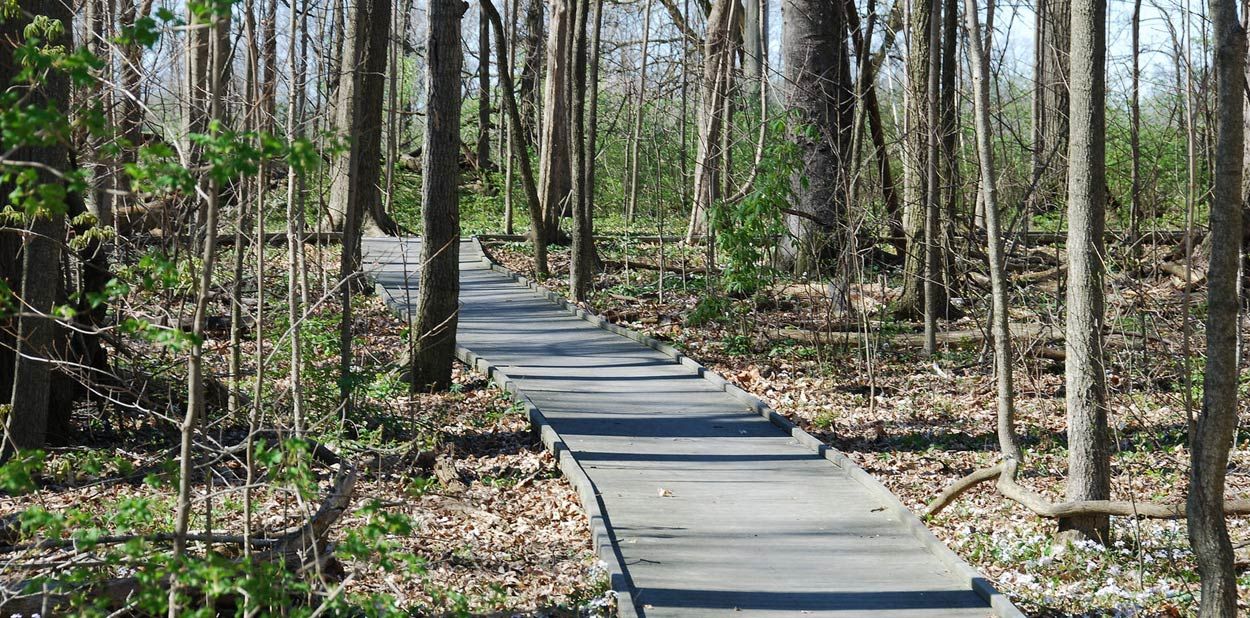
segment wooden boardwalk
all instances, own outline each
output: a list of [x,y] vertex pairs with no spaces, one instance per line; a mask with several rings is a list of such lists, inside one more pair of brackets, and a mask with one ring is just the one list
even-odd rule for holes
[[[554,430],[592,487],[590,511],[606,530],[604,556],[617,561],[628,600],[621,614],[650,616],[771,615],[916,617],[995,615],[986,599],[972,590],[967,570],[952,570],[951,556],[915,534],[891,497],[809,448],[688,367],[647,346],[595,326],[486,265],[476,244],[467,240],[460,245],[461,293],[458,345],[501,370]],[[416,301],[417,239],[365,239],[365,266],[390,304],[403,314]],[[1017,616],[1008,603],[997,613]]]

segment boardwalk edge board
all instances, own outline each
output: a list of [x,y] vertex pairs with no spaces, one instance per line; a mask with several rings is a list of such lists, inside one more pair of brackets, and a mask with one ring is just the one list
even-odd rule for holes
[[[633,587],[624,569],[622,560],[616,549],[616,543],[604,512],[602,499],[597,488],[567,447],[563,439],[529,397],[519,390],[513,380],[498,367],[458,344],[455,351],[457,358],[471,368],[481,373],[525,407],[532,429],[544,445],[556,458],[561,472],[575,488],[591,530],[593,551],[607,567],[610,589],[614,592],[618,609],[617,614],[622,618],[639,618],[633,598]],[[406,319],[402,304],[380,283],[373,281],[373,289],[393,312]]]
[[604,508],[599,491],[565,443],[563,439],[529,397],[517,388],[515,382],[501,369],[462,346],[456,345],[456,355],[465,364],[482,373],[516,400],[524,405],[533,429],[539,436],[543,445],[556,457],[561,471],[576,489],[591,529],[593,551],[607,567],[611,588],[615,594],[619,616],[623,618],[637,618],[638,614],[632,596],[633,587],[625,573],[620,555],[616,552],[616,543],[604,512]]
[[[664,354],[733,397],[745,406],[788,433],[796,442],[816,452],[846,475],[874,493],[911,534],[955,574],[966,580],[969,588],[989,604],[994,615],[1003,618],[1026,618],[1024,614],[982,574],[956,554],[944,543],[884,485],[843,453],[808,433],[776,411],[764,401],[733,384],[670,345],[641,333],[609,322],[601,316],[570,302],[555,292],[493,261],[486,252],[478,236],[473,236],[472,241],[482,256],[481,263],[489,269],[504,275],[575,316],[604,330],[630,339]],[[557,452],[555,441],[547,447],[560,457],[562,470],[567,456],[575,473],[569,477],[579,488],[595,537],[596,550],[612,572],[612,584],[618,595],[618,609],[622,616],[636,616],[636,610],[629,601],[631,594],[618,557],[610,544],[610,531],[601,528],[605,525],[600,501],[592,483],[567,449]],[[547,431],[558,441],[559,436],[546,422],[542,415],[502,372],[494,369],[490,376],[502,375],[509,386],[507,390],[526,405],[533,421],[536,415],[542,424],[545,444]],[[626,590],[617,589],[619,569],[621,583],[626,584]],[[608,559],[600,542],[608,543],[606,551],[612,559]],[[583,490],[589,491],[589,501]]]

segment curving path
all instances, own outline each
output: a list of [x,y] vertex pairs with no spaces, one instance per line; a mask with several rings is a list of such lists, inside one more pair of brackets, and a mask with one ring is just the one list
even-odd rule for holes
[[[817,452],[725,391],[723,384],[657,350],[598,327],[487,265],[475,242],[460,244],[461,298],[458,337],[462,357],[486,360],[514,384],[521,398],[537,408],[573,461],[573,476],[585,475],[587,508],[605,539],[599,553],[614,567],[623,599],[622,614],[651,616],[772,615],[910,617],[1019,615],[1001,595],[994,595],[996,610],[989,608],[992,589],[928,534],[890,494],[834,451]],[[374,238],[364,241],[365,267],[390,305],[404,314],[415,301],[417,239]]]

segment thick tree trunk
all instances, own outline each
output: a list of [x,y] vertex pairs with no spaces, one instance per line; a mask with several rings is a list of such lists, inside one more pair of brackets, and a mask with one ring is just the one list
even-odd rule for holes
[[1217,78],[1217,135],[1213,191],[1210,215],[1210,263],[1208,274],[1207,355],[1202,408],[1192,435],[1190,488],[1187,505],[1189,539],[1196,557],[1201,583],[1200,615],[1212,618],[1231,618],[1237,615],[1237,591],[1232,549],[1223,509],[1226,470],[1238,416],[1238,326],[1240,322],[1238,288],[1242,223],[1241,191],[1245,142],[1243,95],[1246,84],[1247,35],[1238,20],[1235,0],[1210,0],[1210,6],[1215,42],[1215,70]]
[[360,245],[366,213],[383,233],[395,233],[398,229],[383,211],[378,188],[381,160],[382,103],[384,94],[387,43],[389,38],[390,0],[362,0],[355,5],[346,34],[336,109],[338,133],[350,140],[349,146],[337,155],[333,164],[329,204],[326,213],[332,227],[343,230],[339,272],[342,315],[340,326],[340,399],[346,411],[351,407],[350,376],[352,369],[352,295],[363,288],[358,276],[361,260]]
[[540,77],[544,69],[544,62],[546,55],[544,31],[544,0],[529,0],[525,16],[526,31],[523,40],[523,48],[524,62],[521,70],[518,96],[520,100],[520,113],[528,142],[537,144],[540,138],[538,134],[538,123],[542,106],[540,92],[538,88]]
[[387,52],[390,28],[391,0],[362,0],[355,4],[346,34],[336,109],[336,131],[350,143],[332,162],[332,177],[327,214],[330,228],[351,233],[343,248],[350,253],[349,270],[343,270],[342,277],[357,271],[359,262],[359,238],[366,225],[370,233],[397,234],[399,228],[384,210],[378,186],[381,177],[383,109]]
[[[1103,351],[1104,293],[1105,163],[1105,42],[1106,0],[1080,0],[1071,6],[1071,31],[1070,132],[1068,167],[1068,224],[1069,280],[1067,290],[1066,359],[1066,398],[1069,451],[1069,473],[1066,496],[1070,500],[1108,500],[1110,493],[1110,463]],[[1109,540],[1109,517],[1096,515],[1060,519],[1060,529],[1102,541]]]
[[459,23],[467,5],[460,0],[431,0],[429,7],[429,26],[427,38],[427,89],[428,97],[423,154],[422,217],[424,228],[421,254],[420,285],[413,327],[416,337],[412,356],[411,386],[415,390],[448,388],[451,384],[451,372],[455,349],[459,292],[459,250],[458,167],[460,139],[460,73],[463,61]]
[[904,201],[903,224],[906,246],[903,275],[903,292],[896,308],[899,315],[915,317],[923,315],[925,307],[925,283],[928,260],[926,233],[929,209],[938,207],[930,203],[935,194],[931,189],[930,171],[937,162],[932,160],[931,135],[935,129],[936,118],[937,78],[934,72],[940,70],[939,63],[935,62],[941,43],[934,38],[934,20],[940,18],[940,13],[935,14],[935,3],[940,9],[941,3],[930,0],[917,0],[912,3],[909,20],[910,38],[907,57],[906,126],[904,141]]
[[574,16],[575,9],[570,0],[552,0],[547,52],[546,80],[544,85],[543,118],[539,150],[540,154],[539,193],[542,200],[543,212],[542,220],[534,225],[534,233],[540,233],[550,242],[556,240],[559,230],[559,220],[569,207],[572,187],[573,155],[570,148],[569,104],[571,99],[569,78]]
[[767,13],[767,0],[746,0],[744,4],[743,27],[743,53],[742,62],[745,92],[749,100],[753,101],[758,99],[761,82],[764,78],[764,35],[761,31],[761,12]]
[[[2,449],[6,455],[17,449],[41,448],[47,439],[52,401],[53,364],[59,353],[55,344],[57,325],[51,314],[59,290],[61,245],[65,237],[64,223],[67,203],[44,199],[34,218],[26,217],[25,233],[20,235],[12,228],[0,231],[5,236],[3,261],[19,273],[4,272],[5,281],[24,307],[16,322],[12,362],[3,363],[11,368],[10,410],[5,420],[5,441]],[[66,76],[58,71],[49,71],[43,84],[32,87],[13,81],[19,62],[15,56],[16,46],[29,22],[23,12],[0,21],[0,88],[22,90],[26,105],[37,106],[49,105],[65,111],[69,100],[69,85]],[[62,182],[54,172],[68,172],[70,165],[68,147],[61,143],[45,146],[0,143],[0,151],[6,151],[6,158],[47,166],[48,171],[39,170],[39,183],[54,184]],[[53,0],[22,3],[22,9],[32,15],[43,15],[70,25],[71,16],[67,4]],[[0,206],[7,207],[10,187],[0,187]],[[18,237],[20,241],[20,262],[12,260]],[[73,45],[68,41],[60,40],[47,43]],[[13,205],[21,212],[21,205]]]
[[846,184],[850,154],[855,97],[849,67],[848,35],[845,3],[807,0],[783,0],[784,61],[787,81],[791,86],[786,107],[798,118],[791,125],[789,138],[799,146],[801,164],[791,182],[795,202],[792,209],[806,216],[786,215],[788,234],[781,243],[782,255],[797,274],[817,275],[822,258],[830,253],[851,251],[847,227]]

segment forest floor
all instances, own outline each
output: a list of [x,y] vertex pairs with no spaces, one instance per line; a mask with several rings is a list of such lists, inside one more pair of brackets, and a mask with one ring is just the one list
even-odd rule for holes
[[[855,321],[832,310],[818,288],[778,279],[748,299],[706,294],[698,251],[671,245],[664,251],[668,272],[660,282],[658,247],[604,238],[597,245],[607,267],[598,276],[589,307],[610,320],[664,340],[763,399],[793,421],[854,459],[918,512],[949,483],[997,460],[993,363],[980,335],[958,337],[933,358],[922,356],[915,336],[919,324],[889,318],[888,309],[900,291],[885,281],[851,287],[852,303],[864,310]],[[1187,616],[1196,613],[1197,579],[1183,521],[1114,519],[1112,543],[1055,543],[1056,525],[1007,500],[989,484],[977,487],[927,522],[932,531],[986,575],[1030,616]],[[1179,362],[1181,279],[1157,272],[1147,277],[1110,277],[1108,382],[1113,440],[1113,499],[1182,502],[1188,471],[1186,388],[1200,404],[1201,364],[1192,364],[1189,377]],[[1042,265],[1019,277],[1012,323],[1039,325],[1038,335],[1018,341],[1019,349],[1031,351],[1016,362],[1017,429],[1026,453],[1020,481],[1045,496],[1061,500],[1067,464],[1063,378],[1062,344],[1045,335],[1047,325],[1063,331],[1053,314],[1057,285]],[[1250,438],[1241,434],[1227,476],[1230,495],[1243,495],[1250,487]],[[493,257],[518,273],[533,274],[528,244],[487,243]],[[865,329],[875,334],[870,348],[822,343],[828,332]],[[1203,298],[1199,289],[1191,296],[1196,359],[1200,354]],[[1250,544],[1250,521],[1234,517],[1229,523],[1235,545]],[[981,331],[974,316],[941,323],[942,330]],[[551,271],[567,273],[568,251],[553,247]],[[1240,571],[1241,611],[1250,606],[1250,572]],[[544,282],[556,291],[568,291],[565,279]],[[969,308],[968,316],[985,315],[982,306]]]
[[[344,556],[326,570],[330,584],[352,608],[394,607],[405,615],[596,616],[615,613],[606,573],[592,551],[589,529],[575,491],[559,473],[555,460],[536,439],[522,410],[484,377],[457,364],[450,392],[409,395],[397,368],[406,347],[407,328],[374,296],[357,296],[355,311],[354,407],[346,416],[337,407],[338,295],[325,296],[339,251],[308,249],[311,299],[321,299],[305,324],[303,356],[308,435],[354,463],[360,471],[351,505],[333,529],[332,542],[341,545],[373,533],[404,517],[405,524],[384,530],[377,542],[385,551],[369,561]],[[134,538],[170,531],[175,507],[176,426],[159,411],[181,397],[183,355],[141,337],[123,337],[109,347],[115,365],[155,413],[85,407],[76,414],[73,447],[51,448],[31,493],[0,496],[0,578],[9,583],[39,577],[116,576],[130,546],[81,544],[57,549],[20,549],[28,542],[110,535]],[[236,444],[247,434],[258,339],[250,327],[243,337],[240,411],[228,412],[229,304],[223,297],[211,303],[205,357],[212,383],[206,436],[222,444]],[[263,342],[267,359],[260,425],[281,435],[290,430],[289,346],[284,351],[286,258],[276,249],[268,257]],[[213,494],[211,530],[234,536],[243,530],[243,464],[230,457],[211,466],[213,486],[199,473],[193,489],[192,531],[207,527],[201,504]],[[282,473],[263,478],[253,493],[253,535],[274,534],[302,525],[307,499],[285,483],[286,463]],[[176,295],[158,298],[136,285],[124,310],[173,324],[192,305]],[[241,287],[246,306],[256,307],[255,276],[249,276]],[[233,280],[228,253],[215,280],[223,287]],[[313,469],[313,485],[324,491],[332,475]],[[231,559],[239,548],[219,543],[212,552]],[[168,546],[155,542],[137,551],[162,553]],[[192,553],[204,553],[203,544],[192,544]],[[390,558],[402,566],[381,567]]]

